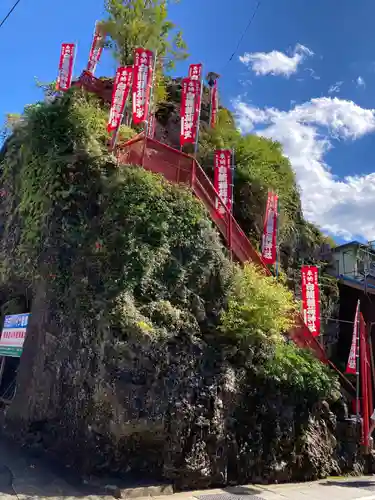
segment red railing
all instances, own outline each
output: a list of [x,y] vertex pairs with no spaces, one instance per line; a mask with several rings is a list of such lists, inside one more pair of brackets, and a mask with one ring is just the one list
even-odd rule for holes
[[[229,249],[235,258],[242,263],[249,261],[253,262],[263,269],[267,276],[271,274],[261,256],[254,248],[230,212],[226,210],[222,217],[218,217],[215,207],[215,202],[218,197],[213,185],[197,161],[192,157],[150,138],[146,138],[141,134],[124,144],[117,146],[116,151],[119,164],[130,164],[143,166],[147,170],[161,174],[169,181],[190,186],[195,195],[201,200],[209,212],[212,219],[226,240]],[[299,347],[309,348],[314,352],[315,356],[325,363],[329,362],[322,347],[313,336],[305,324],[301,315],[297,315],[295,319],[295,328],[288,334]]]
[[89,72],[83,71],[78,80],[73,82],[71,86],[77,86],[83,88],[88,92],[94,93],[100,97],[104,102],[111,102],[112,96],[113,80],[102,80],[95,77]]

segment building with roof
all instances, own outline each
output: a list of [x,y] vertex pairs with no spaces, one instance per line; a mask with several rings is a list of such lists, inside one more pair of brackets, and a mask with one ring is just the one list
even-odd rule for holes
[[354,241],[338,246],[332,249],[332,253],[331,264],[329,272],[338,279],[340,283],[344,284],[350,287],[365,291],[366,293],[375,294],[375,242],[371,242],[364,244],[357,241]]

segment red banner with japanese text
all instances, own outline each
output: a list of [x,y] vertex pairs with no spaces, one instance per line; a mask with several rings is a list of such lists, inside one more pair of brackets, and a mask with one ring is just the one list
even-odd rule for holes
[[196,140],[199,123],[200,106],[201,84],[199,80],[188,78],[184,78],[182,81],[181,110],[181,121],[180,144],[182,146],[189,143],[194,144]]
[[219,195],[223,203],[217,197],[215,204],[216,212],[219,217],[222,217],[226,210],[223,205],[224,204],[230,212],[232,208],[232,150],[216,150],[214,157],[214,186],[216,191]]
[[112,93],[112,101],[107,128],[109,133],[117,130],[121,123],[125,106],[131,87],[133,72],[133,66],[128,66],[126,67],[119,67],[117,70]]
[[87,66],[87,71],[93,75],[94,75],[97,65],[99,61],[103,50],[103,46],[105,39],[105,34],[101,28],[99,23],[96,21],[94,34],[90,51],[89,58]]
[[134,54],[134,63],[133,86],[133,120],[134,124],[139,124],[145,122],[148,118],[149,103],[152,83],[152,78],[154,59],[154,55],[152,51],[141,48],[136,48]]
[[359,322],[360,302],[358,299],[355,315],[353,329],[353,333],[351,347],[349,355],[346,369],[345,373],[352,374],[356,374],[357,368],[357,356],[360,354],[357,352],[358,348]]
[[189,67],[189,78],[201,81],[202,77],[202,64],[200,63],[198,64],[191,64]]
[[211,96],[211,122],[210,124],[211,128],[214,128],[216,123],[218,110],[218,94],[217,81],[215,81],[215,83],[212,89]]
[[73,73],[73,69],[75,54],[75,43],[63,43],[61,47],[58,76],[56,84],[56,90],[61,91],[67,91],[71,86],[72,79]]
[[262,255],[263,259],[266,264],[275,264],[277,257],[277,230],[278,208],[278,195],[272,192],[269,192],[267,201],[266,210],[264,221],[263,235],[262,240]]
[[302,266],[301,270],[302,282],[302,299],[303,315],[305,323],[314,337],[320,336],[320,296],[318,278],[318,268],[315,266]]

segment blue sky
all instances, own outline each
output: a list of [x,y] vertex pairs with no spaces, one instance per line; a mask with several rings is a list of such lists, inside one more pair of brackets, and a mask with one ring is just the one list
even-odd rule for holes
[[[203,62],[206,70],[213,70],[222,74],[220,81],[221,101],[235,112],[241,129],[245,133],[259,133],[280,141],[296,172],[301,189],[305,216],[339,239],[375,239],[375,142],[375,33],[372,26],[375,15],[375,2],[371,0],[354,1],[350,0],[262,0],[253,23],[231,63],[227,63],[256,5],[257,0],[182,0],[179,4],[170,6],[170,16],[183,31],[189,47],[190,59],[176,69],[176,74],[184,75],[190,62]],[[24,106],[38,100],[41,95],[34,82],[34,77],[47,82],[55,79],[61,43],[75,41],[79,44],[75,71],[78,75],[86,64],[95,20],[104,17],[103,0],[68,0],[52,4],[44,0],[23,0],[0,31],[3,70],[0,82],[0,113],[2,117],[8,112],[21,112]],[[110,55],[106,53],[97,69],[97,75],[113,75],[116,67]],[[15,0],[1,0],[0,17],[6,14]]]

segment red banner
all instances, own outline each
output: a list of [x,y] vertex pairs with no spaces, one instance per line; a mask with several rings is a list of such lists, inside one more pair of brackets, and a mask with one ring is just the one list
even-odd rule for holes
[[112,102],[107,127],[108,133],[117,130],[121,123],[125,106],[131,87],[131,83],[133,72],[133,66],[128,66],[126,67],[119,67],[117,70],[112,93]]
[[216,80],[213,89],[212,87],[211,96],[211,122],[210,124],[211,128],[214,128],[216,123],[217,116],[218,110],[218,93],[217,82]]
[[[232,150],[216,150],[214,157],[214,186],[217,193],[218,193],[228,210],[231,211],[232,205]],[[217,197],[215,203],[217,215],[221,218],[226,210],[218,198]]]
[[99,62],[102,52],[105,39],[105,33],[102,32],[98,21],[95,25],[94,35],[90,51],[88,63],[87,67],[87,71],[93,75],[95,72],[98,61]]
[[314,266],[302,266],[301,270],[302,280],[302,301],[304,321],[313,336],[316,337],[320,335],[320,298],[318,278],[318,268]]
[[264,225],[262,243],[262,255],[263,259],[266,264],[273,264],[276,262],[277,254],[277,229],[278,207],[278,195],[272,192],[269,192],[268,195]]
[[357,359],[357,351],[358,345],[359,323],[360,301],[358,301],[357,304],[355,316],[354,321],[352,341],[350,352],[346,369],[346,373],[351,374],[356,374],[357,369],[356,365]]
[[57,91],[66,91],[70,88],[72,80],[74,60],[75,56],[75,43],[63,43],[61,47],[60,59],[59,64],[59,71],[56,86]]
[[202,77],[202,64],[191,64],[189,67],[189,78],[201,81]]
[[133,87],[133,120],[134,124],[140,124],[147,120],[148,114],[150,95],[152,83],[152,77],[154,56],[152,51],[141,48],[136,48],[134,55],[134,64]]
[[200,107],[201,81],[189,78],[184,78],[182,82],[181,111],[181,125],[180,142],[181,146],[188,143],[194,144],[196,140],[199,119]]

